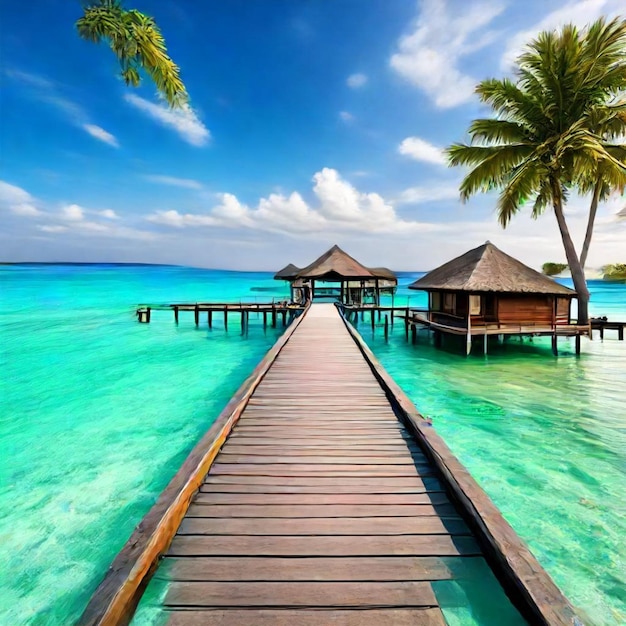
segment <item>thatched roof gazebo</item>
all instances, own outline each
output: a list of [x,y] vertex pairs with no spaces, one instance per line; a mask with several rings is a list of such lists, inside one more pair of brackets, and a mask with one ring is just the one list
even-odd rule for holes
[[[393,292],[397,285],[396,275],[390,270],[386,268],[369,268],[365,266],[344,251],[339,246],[335,245],[307,266],[299,270],[296,266],[290,264],[278,272],[273,278],[290,281],[292,288],[292,299],[304,298],[309,299],[335,297],[345,304],[363,304],[366,298],[372,296],[374,304],[379,304],[381,291]],[[322,286],[318,283],[334,283],[336,286],[328,285]],[[307,293],[298,294],[294,289],[300,289]]]
[[[416,321],[427,325],[438,333],[458,334],[467,335],[468,351],[473,335],[484,335],[486,348],[488,335],[525,334],[531,335],[552,334],[570,334],[578,336],[586,329],[571,323],[571,301],[576,295],[575,291],[543,275],[500,250],[489,241],[433,270],[410,285],[410,289],[427,291],[429,295],[429,305],[425,316],[417,315]],[[556,351],[556,338],[553,345]]]
[[287,280],[287,281],[295,279],[300,269],[300,268],[291,263],[286,266],[277,272],[274,276],[274,280]]

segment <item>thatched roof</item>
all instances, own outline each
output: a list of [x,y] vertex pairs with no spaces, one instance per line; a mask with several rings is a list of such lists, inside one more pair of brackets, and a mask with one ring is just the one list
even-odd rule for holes
[[482,292],[536,293],[575,297],[576,292],[543,275],[503,252],[489,242],[477,247],[433,270],[410,285],[410,289]]
[[275,274],[274,277],[275,280],[293,280],[301,269],[290,263]]
[[340,248],[336,244],[312,263],[297,273],[297,279],[314,279],[331,281],[352,280],[368,280],[383,279],[396,281],[396,275],[386,268],[371,269],[363,265]]

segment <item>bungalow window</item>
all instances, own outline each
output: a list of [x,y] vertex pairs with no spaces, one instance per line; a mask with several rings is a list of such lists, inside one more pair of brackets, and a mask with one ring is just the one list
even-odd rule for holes
[[450,313],[454,313],[456,310],[456,293],[445,293],[444,296],[443,308],[445,312]]
[[441,294],[438,292],[435,292],[431,293],[431,310],[436,311],[440,311],[441,309]]
[[470,315],[481,315],[481,295],[469,295],[469,309]]

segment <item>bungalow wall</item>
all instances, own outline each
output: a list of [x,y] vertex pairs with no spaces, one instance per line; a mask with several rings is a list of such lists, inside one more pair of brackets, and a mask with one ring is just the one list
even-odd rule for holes
[[471,323],[474,328],[488,324],[551,326],[555,319],[557,323],[566,324],[570,322],[571,298],[540,294],[501,294],[493,293],[471,294],[464,292],[441,292],[430,292],[429,305],[432,321],[448,325],[467,327],[467,315],[471,312]]

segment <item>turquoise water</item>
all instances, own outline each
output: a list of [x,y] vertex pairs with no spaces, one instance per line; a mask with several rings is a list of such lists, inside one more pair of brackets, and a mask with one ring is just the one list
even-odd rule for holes
[[[281,330],[262,330],[260,320],[251,319],[248,338],[242,337],[235,317],[226,335],[216,317],[214,330],[194,327],[191,314],[183,314],[177,328],[169,312],[155,312],[149,326],[135,322],[134,305],[143,302],[285,298],[288,291],[267,274],[219,272],[176,267],[0,265],[1,403],[0,436],[0,624],[65,625],[78,616],[110,562],[196,442]],[[583,342],[583,355],[577,359],[565,340],[558,360],[552,357],[547,341],[501,346],[488,356],[463,357],[433,348],[423,336],[416,346],[406,345],[402,326],[396,326],[388,344],[365,323],[360,329],[386,366],[472,472],[569,597],[599,624],[626,623],[625,565],[626,411],[623,394],[626,381],[626,344],[607,331],[606,341]],[[594,313],[626,319],[626,286],[591,283]],[[406,286],[416,275],[402,275],[396,303],[409,296]],[[411,306],[424,305],[422,294],[411,294]],[[453,605],[459,590],[441,589]],[[473,623],[451,612],[450,623]]]
[[254,285],[271,289],[284,298],[285,287],[263,275],[205,271],[171,267],[59,266],[0,266],[1,403],[0,420],[0,624],[66,625],[78,616],[113,558],[193,446],[279,334],[281,329],[264,333],[261,322],[251,319],[248,339],[241,337],[239,320],[234,318],[226,335],[216,319],[213,333],[205,327],[195,328],[192,314],[181,314],[180,326],[174,326],[171,313],[154,313],[151,325],[139,324],[134,319],[134,304],[143,301],[193,300],[212,298],[238,300],[243,294],[249,301],[260,295],[247,289]]

